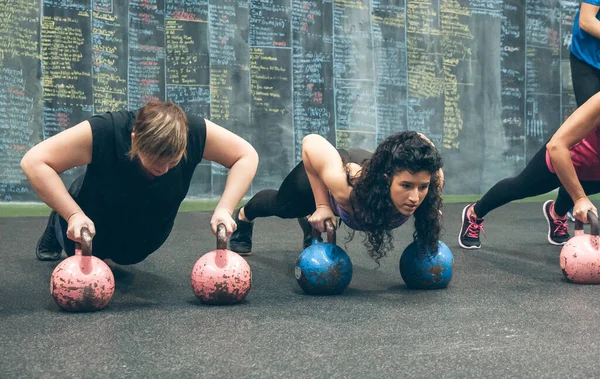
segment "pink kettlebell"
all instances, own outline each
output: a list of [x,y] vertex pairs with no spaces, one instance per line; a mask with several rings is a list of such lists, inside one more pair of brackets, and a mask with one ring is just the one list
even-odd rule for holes
[[195,294],[201,302],[206,304],[225,305],[235,304],[243,301],[250,290],[251,286],[251,269],[245,259],[238,254],[227,249],[226,229],[224,224],[219,224],[217,228],[217,249],[203,255],[196,263],[193,268],[191,275],[191,282],[192,288]]
[[568,240],[561,250],[560,259],[560,266],[565,277],[570,281],[579,284],[600,284],[600,232],[598,222],[598,218],[592,211],[588,211],[588,217],[591,227],[591,235],[584,234],[584,228],[583,223],[579,220],[575,220],[575,236]]
[[81,231],[82,238],[84,242],[75,244],[75,255],[63,260],[53,271],[50,284],[50,291],[54,300],[62,309],[75,312],[84,311],[93,311],[102,309],[109,303],[113,295],[115,287],[113,273],[106,263],[97,257],[92,256],[92,238],[88,229],[84,227]]

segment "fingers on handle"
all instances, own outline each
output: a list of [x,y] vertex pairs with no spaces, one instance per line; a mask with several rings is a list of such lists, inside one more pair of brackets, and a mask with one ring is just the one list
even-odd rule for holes
[[226,249],[227,247],[227,232],[226,227],[224,223],[219,223],[217,226],[217,249],[222,250]]

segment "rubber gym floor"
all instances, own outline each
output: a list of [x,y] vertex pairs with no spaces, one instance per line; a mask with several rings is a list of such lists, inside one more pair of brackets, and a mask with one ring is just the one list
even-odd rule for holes
[[352,257],[354,273],[351,285],[341,296],[317,297],[303,294],[294,277],[295,261],[301,249],[301,233],[296,220],[260,219],[255,223],[254,254],[247,259],[253,271],[252,290],[243,303],[231,306],[210,306],[199,303],[190,287],[190,272],[196,260],[216,245],[208,226],[210,212],[183,212],[178,217],[172,234],[162,248],[140,264],[115,268],[116,291],[107,309],[91,313],[68,313],[57,308],[49,293],[49,280],[56,263],[36,261],[33,247],[46,223],[46,217],[0,218],[0,378],[385,378],[598,377],[600,286],[569,284],[563,277],[558,260],[560,248],[546,243],[547,226],[539,202],[509,204],[488,214],[482,250],[460,250],[457,239],[462,203],[444,206],[445,233],[442,239],[452,249],[455,259],[454,276],[447,290],[407,290],[400,276],[397,262],[403,249],[412,239],[412,223],[395,231],[395,247],[378,269],[362,248],[360,233],[345,246],[347,231],[343,226],[338,233],[338,242]]

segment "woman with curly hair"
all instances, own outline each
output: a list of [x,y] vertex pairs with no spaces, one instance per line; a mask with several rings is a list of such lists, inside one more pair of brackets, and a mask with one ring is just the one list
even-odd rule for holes
[[252,234],[254,218],[276,216],[283,218],[298,218],[304,232],[304,247],[310,245],[312,228],[321,232],[325,232],[325,221],[332,220],[335,226],[337,217],[354,231],[366,232],[366,246],[369,254],[377,263],[393,247],[391,231],[405,223],[411,215],[415,214],[415,227],[414,238],[424,247],[436,250],[441,230],[440,209],[442,205],[441,190],[443,184],[442,159],[431,141],[419,133],[408,131],[391,135],[379,145],[373,154],[361,149],[337,149],[320,135],[307,135],[302,142],[302,160],[285,179],[278,190],[264,190],[259,192],[243,207],[233,213],[238,228],[230,237],[230,249],[242,255],[249,255],[252,249]]

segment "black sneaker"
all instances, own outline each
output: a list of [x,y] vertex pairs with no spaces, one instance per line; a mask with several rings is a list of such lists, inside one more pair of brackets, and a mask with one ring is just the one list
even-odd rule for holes
[[62,248],[56,237],[55,226],[55,222],[57,222],[57,212],[51,211],[45,231],[37,242],[36,251],[36,256],[39,261],[54,261],[59,260],[62,254]]
[[477,249],[481,247],[480,236],[480,232],[484,232],[483,225],[483,219],[474,217],[473,215],[469,215],[469,211],[473,204],[467,204],[463,210],[462,215],[462,224],[460,232],[458,239],[459,244],[462,248],[469,249]]
[[306,217],[302,217],[297,219],[303,231],[303,249],[305,249],[310,246],[312,245],[313,239],[314,238],[316,238],[319,242],[323,242],[321,235],[317,237],[313,237],[312,231],[313,229],[311,225],[308,221]]
[[237,229],[231,234],[229,241],[229,249],[237,253],[242,256],[250,255],[252,250],[252,246],[253,222],[243,221],[239,219],[239,214],[240,210],[238,209],[233,212],[233,218],[237,225]]
[[543,212],[548,224],[548,235],[547,233],[548,242],[553,245],[563,245],[567,242],[570,237],[568,230],[568,216],[566,215],[561,218],[553,218],[551,211],[554,205],[554,201],[548,199],[543,205]]

